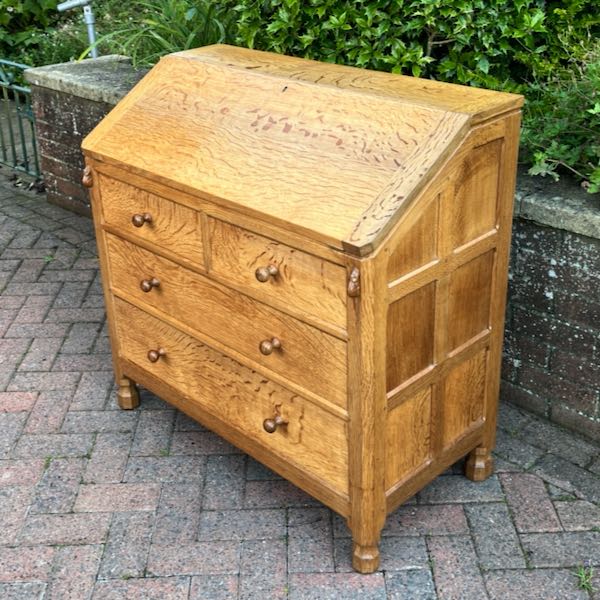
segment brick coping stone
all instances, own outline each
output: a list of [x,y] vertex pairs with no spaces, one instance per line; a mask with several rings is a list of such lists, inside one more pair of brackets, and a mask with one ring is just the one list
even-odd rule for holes
[[73,95],[84,99],[116,105],[146,73],[147,69],[135,69],[131,64],[130,58],[119,55],[108,55],[93,59],[63,63],[28,69],[25,73],[26,80],[33,85]]
[[518,177],[515,198],[515,216],[544,225],[600,240],[600,193],[589,194],[569,181],[550,182],[538,177],[532,177],[520,172]]

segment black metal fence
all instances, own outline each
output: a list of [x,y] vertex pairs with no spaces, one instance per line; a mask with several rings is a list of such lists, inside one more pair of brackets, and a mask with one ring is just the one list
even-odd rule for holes
[[21,84],[23,71],[29,67],[16,62],[0,59],[0,163],[38,178],[41,175],[36,141],[35,136],[34,117],[31,105],[31,96],[29,88]]

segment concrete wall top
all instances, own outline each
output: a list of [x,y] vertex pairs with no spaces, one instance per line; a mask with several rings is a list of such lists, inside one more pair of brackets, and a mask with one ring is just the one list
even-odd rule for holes
[[134,69],[128,57],[117,55],[106,55],[98,58],[33,68],[25,71],[25,78],[31,84],[39,87],[51,89],[94,101],[115,105],[147,73],[147,69]]

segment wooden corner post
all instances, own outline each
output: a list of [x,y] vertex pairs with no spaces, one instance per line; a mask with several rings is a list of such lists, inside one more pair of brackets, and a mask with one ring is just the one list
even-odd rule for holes
[[90,190],[90,197],[94,227],[98,248],[99,259],[103,282],[103,289],[105,304],[107,308],[107,319],[112,353],[113,367],[118,388],[117,399],[120,408],[128,410],[136,408],[140,403],[138,390],[135,383],[123,374],[119,359],[118,344],[118,339],[113,318],[114,312],[112,295],[109,286],[109,270],[108,255],[106,247],[106,239],[101,230],[102,220],[102,214],[99,183],[95,181],[96,176],[92,161],[87,160],[82,176],[82,184]]
[[349,427],[349,487],[351,511],[348,522],[352,533],[353,543],[352,562],[355,569],[363,574],[375,571],[379,565],[379,542],[386,515],[384,450],[386,397],[385,388],[385,279],[379,271],[381,262],[376,259],[370,259],[349,265],[350,282],[360,280],[360,294],[348,294],[348,395],[350,422]]

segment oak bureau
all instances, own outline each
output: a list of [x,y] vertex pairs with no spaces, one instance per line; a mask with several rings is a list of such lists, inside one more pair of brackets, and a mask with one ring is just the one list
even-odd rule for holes
[[84,141],[84,184],[90,186],[120,406],[126,410],[138,406],[138,382],[299,486],[346,518],[353,535],[353,567],[366,574],[379,566],[379,537],[386,515],[465,454],[467,478],[484,480],[492,469],[511,221],[520,116],[520,96],[308,61],[220,45],[165,56]]

